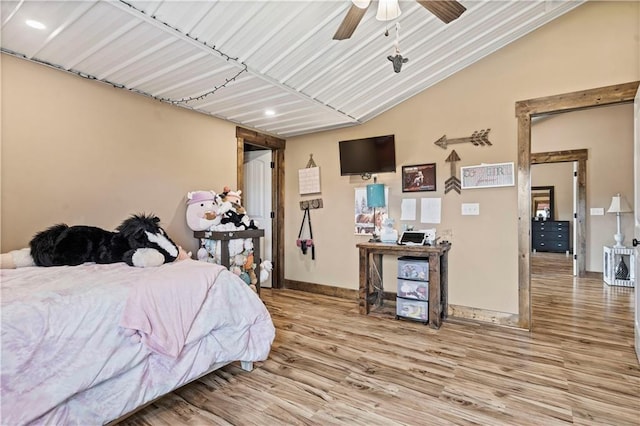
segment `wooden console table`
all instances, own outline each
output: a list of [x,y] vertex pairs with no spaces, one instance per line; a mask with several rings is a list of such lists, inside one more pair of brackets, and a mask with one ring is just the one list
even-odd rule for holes
[[[382,259],[383,255],[423,257],[428,258],[429,266],[429,325],[433,328],[439,328],[443,319],[447,318],[448,300],[448,252],[452,245],[447,242],[434,246],[412,245],[403,245],[365,242],[356,245],[359,250],[359,313],[365,315],[369,314],[371,305],[369,301],[370,290],[377,284],[377,288],[383,289],[382,276]],[[378,270],[378,274],[371,274],[374,268]]]

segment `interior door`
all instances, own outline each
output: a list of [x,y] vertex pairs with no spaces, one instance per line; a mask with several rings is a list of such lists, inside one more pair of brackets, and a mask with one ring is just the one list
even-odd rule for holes
[[573,165],[573,172],[572,176],[573,194],[572,217],[573,232],[572,233],[573,237],[572,241],[573,253],[572,257],[573,261],[573,276],[578,276],[578,263],[577,259],[578,237],[578,214],[577,216],[578,208],[578,162],[574,160]]
[[634,104],[634,180],[634,223],[635,269],[635,347],[638,360],[640,363],[640,287],[639,283],[640,279],[640,246],[635,242],[640,240],[640,87],[636,94]]
[[[244,155],[244,184],[246,194],[243,194],[243,200],[246,211],[250,218],[258,222],[258,227],[265,230],[265,236],[261,240],[261,244],[260,251],[262,260],[268,260],[273,261],[272,252],[272,220],[271,216],[272,208],[272,175],[271,168],[272,154],[271,150],[258,150],[256,151],[246,151]],[[272,287],[271,274],[266,282],[261,282],[261,287]],[[259,276],[259,270],[255,272]]]

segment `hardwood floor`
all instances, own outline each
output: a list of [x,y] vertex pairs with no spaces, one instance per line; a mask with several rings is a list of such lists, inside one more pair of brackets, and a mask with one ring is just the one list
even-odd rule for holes
[[357,302],[291,290],[262,289],[262,296],[273,317],[278,332],[270,357],[249,373],[230,365],[178,390],[123,421],[120,425],[279,425],[284,424],[343,425],[640,425],[640,370],[633,347],[633,288],[609,287],[598,278],[574,279],[571,275],[570,259],[560,255],[536,253],[532,260],[532,332],[449,318],[438,331],[418,323],[358,315]]

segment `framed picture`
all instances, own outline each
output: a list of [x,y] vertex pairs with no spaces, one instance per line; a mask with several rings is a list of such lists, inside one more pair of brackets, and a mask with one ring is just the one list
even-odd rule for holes
[[402,192],[409,192],[436,191],[436,163],[429,163],[429,164],[402,166]]
[[383,216],[387,214],[387,210],[389,191],[388,187],[385,187],[385,207],[371,208],[367,206],[367,196],[366,187],[362,187],[360,188],[355,188],[355,229],[354,233],[358,235],[372,235],[376,227],[380,229]]
[[492,187],[515,186],[514,162],[508,163],[486,164],[475,166],[461,167],[461,188],[463,189]]

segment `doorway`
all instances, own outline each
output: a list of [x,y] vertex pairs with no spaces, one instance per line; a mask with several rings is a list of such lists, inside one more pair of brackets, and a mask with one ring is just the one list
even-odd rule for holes
[[557,163],[572,162],[576,164],[575,171],[575,177],[577,181],[575,185],[575,199],[573,215],[574,225],[574,231],[573,256],[575,260],[574,275],[581,277],[586,276],[586,254],[587,250],[586,243],[586,208],[587,178],[586,180],[588,152],[585,148],[577,150],[573,150],[549,152],[531,153],[530,160],[530,165]]
[[531,223],[530,171],[532,158],[531,147],[531,118],[546,114],[567,112],[580,109],[599,106],[633,102],[640,82],[633,82],[570,93],[516,102],[515,112],[518,122],[518,219],[518,260],[519,306],[518,325],[523,328],[531,329],[531,280],[530,247]]
[[[236,126],[237,152],[237,186],[241,191],[245,200],[249,199],[251,204],[262,197],[270,198],[270,203],[264,203],[260,210],[265,210],[264,204],[270,204],[270,211],[258,213],[265,216],[259,220],[262,228],[264,224],[271,230],[269,242],[266,237],[267,233],[265,229],[263,253],[270,253],[271,259],[263,254],[263,260],[267,259],[271,260],[273,267],[270,278],[271,288],[282,288],[284,280],[284,152],[286,141],[282,139]],[[248,159],[256,155],[265,164],[269,162],[267,170],[263,170],[259,173],[271,173],[271,183],[267,186],[263,184],[255,185],[256,177],[248,176],[250,181],[245,179],[245,155]],[[265,151],[262,155],[248,153],[253,151]],[[255,169],[263,169],[255,163]],[[253,170],[248,174],[255,174],[257,170]],[[251,209],[256,210],[255,202]]]
[[[271,216],[273,211],[272,206],[272,177],[271,173],[272,155],[271,150],[266,149],[247,144],[244,145],[244,186],[247,191],[243,198],[244,207],[248,216],[257,223],[259,228],[264,230],[264,237],[260,239],[260,253],[263,260],[272,260],[272,235]],[[272,287],[272,276],[270,275],[265,281],[261,281],[260,287]]]

